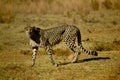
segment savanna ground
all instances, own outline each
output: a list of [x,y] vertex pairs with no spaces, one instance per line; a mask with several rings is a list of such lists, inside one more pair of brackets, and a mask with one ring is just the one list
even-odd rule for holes
[[[120,9],[120,1],[118,0],[70,0],[72,1],[66,0],[30,0],[0,0],[0,80],[120,80]],[[39,49],[39,51],[37,57],[36,65],[33,67],[31,67],[31,54],[32,56],[31,48],[29,45],[29,41],[26,36],[24,32],[24,27],[28,26],[29,25],[33,26],[37,26],[45,29],[54,27],[65,24],[75,25],[80,29],[82,37],[82,42],[84,47],[89,50],[93,50],[98,51],[99,56],[95,57],[90,55],[87,55],[81,52],[79,59],[77,63],[70,63],[68,56],[72,53],[64,44],[60,44],[53,47],[55,52],[54,57],[55,61],[59,64],[59,67],[54,67],[56,66],[51,65],[47,55],[44,49]]]

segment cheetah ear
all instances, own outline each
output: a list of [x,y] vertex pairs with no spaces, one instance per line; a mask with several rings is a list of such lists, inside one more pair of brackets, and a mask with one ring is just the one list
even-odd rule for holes
[[35,30],[36,31],[40,31],[40,28],[33,26]]
[[39,30],[40,32],[40,28],[36,28],[38,32]]

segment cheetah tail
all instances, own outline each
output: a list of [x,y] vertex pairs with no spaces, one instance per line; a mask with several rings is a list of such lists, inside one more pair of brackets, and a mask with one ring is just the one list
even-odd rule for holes
[[89,51],[85,49],[82,45],[83,44],[79,45],[79,46],[81,50],[82,51],[87,54],[90,55],[98,56],[98,53],[95,51]]
[[79,30],[77,34],[78,35],[77,38],[79,48],[80,46],[81,51],[82,51],[87,54],[91,55],[98,56],[98,53],[95,51],[89,51],[85,49],[82,45],[81,40],[81,35]]

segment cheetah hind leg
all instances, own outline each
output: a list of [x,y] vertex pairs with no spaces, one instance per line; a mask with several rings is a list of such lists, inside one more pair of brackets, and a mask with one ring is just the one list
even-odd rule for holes
[[73,46],[75,47],[70,49],[74,52],[74,56],[72,57],[74,57],[72,61],[70,62],[75,63],[78,61],[78,57],[80,54],[80,53],[79,49],[75,46]]
[[78,60],[78,54],[79,56],[80,52],[75,52],[73,57],[74,57],[72,61],[72,63],[76,63]]

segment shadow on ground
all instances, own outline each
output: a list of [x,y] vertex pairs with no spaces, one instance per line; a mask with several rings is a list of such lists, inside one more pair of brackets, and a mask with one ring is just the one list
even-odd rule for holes
[[[79,60],[76,62],[75,63],[81,63],[86,62],[93,61],[97,60],[95,61],[100,60],[107,60],[111,58],[108,57],[99,57],[95,58],[91,58]],[[63,62],[65,63],[61,63],[58,65],[63,65],[72,64],[74,63],[69,62]]]

